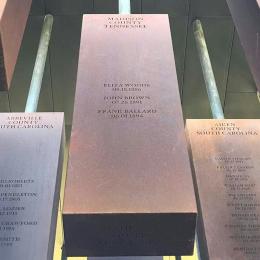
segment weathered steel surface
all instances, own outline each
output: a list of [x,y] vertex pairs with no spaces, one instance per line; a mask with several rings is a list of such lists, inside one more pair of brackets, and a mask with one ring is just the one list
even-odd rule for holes
[[259,74],[260,68],[260,13],[259,0],[226,0],[228,4],[231,13],[243,47],[249,64],[257,86],[259,92],[260,90],[260,72]]
[[7,90],[10,86],[13,74],[15,67],[21,44],[25,27],[30,10],[32,0],[1,0],[0,3],[0,90]]
[[243,260],[256,260],[260,259],[260,177],[259,173],[260,165],[260,120],[187,120],[187,135],[190,142],[190,149],[193,160],[194,178],[199,212],[198,231],[200,248],[200,252],[203,260],[217,260],[221,259],[230,260],[236,259]]
[[58,209],[59,195],[63,155],[63,113],[4,113],[0,115],[0,218],[0,258],[4,260],[15,260],[19,259],[26,260],[52,260],[57,217]]
[[182,114],[168,19],[168,15],[88,15],[84,17],[82,33],[74,116],[68,175],[65,193],[64,215],[65,241],[68,254],[76,256],[85,255],[91,256],[156,255],[180,255],[191,254],[193,250],[196,216],[196,207],[183,124]]

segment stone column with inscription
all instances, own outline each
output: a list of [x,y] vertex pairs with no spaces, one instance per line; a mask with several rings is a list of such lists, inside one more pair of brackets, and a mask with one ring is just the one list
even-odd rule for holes
[[22,41],[23,35],[27,20],[30,10],[32,0],[0,0],[0,90],[7,90],[10,86],[18,55]]
[[190,152],[193,159],[193,174],[199,211],[198,232],[201,256],[203,260],[215,260],[220,259],[231,260],[235,259],[244,260],[260,260],[260,176],[259,172],[260,166],[260,120],[227,120],[187,120],[186,128],[190,146]]
[[63,145],[64,139],[63,128],[63,113],[32,113],[28,114],[20,113],[2,113],[0,116],[0,219],[0,259],[7,260],[15,260],[19,259],[26,260],[52,260],[57,218],[60,186],[63,156]]
[[66,251],[69,256],[118,256],[185,255],[192,254],[193,250],[197,212],[187,148],[171,38],[168,15],[85,15],[83,22],[77,82],[68,174],[66,183],[63,216]]

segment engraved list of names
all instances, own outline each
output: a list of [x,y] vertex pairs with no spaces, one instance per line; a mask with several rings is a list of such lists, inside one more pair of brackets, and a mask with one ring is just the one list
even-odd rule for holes
[[[201,215],[203,223],[204,234],[199,234],[207,243],[208,254],[210,259],[226,259],[255,260],[260,259],[260,155],[259,143],[260,129],[260,120],[188,120],[187,127],[189,135],[194,165],[194,172],[201,211]],[[205,151],[202,150],[204,146]]]
[[[84,15],[82,30],[75,100],[68,172],[66,183],[63,218],[67,254],[79,253],[91,256],[140,255],[178,255],[191,254],[193,249],[196,218],[196,208],[192,180],[183,124],[183,119],[168,17],[164,15]],[[80,236],[71,230],[80,230]],[[168,217],[173,220],[168,222]]]
[[23,259],[30,260],[52,260],[56,220],[56,216],[58,211],[59,187],[61,178],[62,146],[63,117],[62,113],[4,113],[0,115],[0,227],[0,259],[9,260]]

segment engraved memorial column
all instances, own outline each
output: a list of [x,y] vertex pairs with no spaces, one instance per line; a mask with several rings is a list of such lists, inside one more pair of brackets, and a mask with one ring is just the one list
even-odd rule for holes
[[235,259],[244,260],[256,260],[260,259],[260,176],[259,172],[260,166],[260,120],[249,120],[228,119],[224,120],[187,120],[187,135],[190,142],[190,148],[193,159],[194,175],[194,179],[199,207],[200,216],[198,226],[198,232],[202,259],[208,259],[212,260],[219,259],[231,260]]
[[9,89],[14,71],[17,59],[22,41],[23,35],[27,20],[30,10],[32,0],[0,0],[0,91]]
[[28,260],[52,260],[59,199],[63,156],[63,146],[64,142],[63,129],[63,113],[2,113],[0,116],[0,177],[0,258],[4,260],[15,260],[19,259]]
[[[259,235],[260,237],[260,178],[258,171],[260,164],[260,153],[259,144],[260,124],[260,120],[236,120],[232,119],[204,120],[192,120],[188,119],[186,123],[187,137],[189,142],[190,154],[193,165],[193,177],[195,188],[198,207],[198,226],[197,231],[199,240],[200,252],[203,260],[213,260],[222,259],[229,260],[233,259],[246,260],[255,260],[260,258]],[[200,44],[197,44],[200,58],[205,57],[209,60],[207,63],[211,66],[205,39],[203,35],[202,27],[200,26],[201,33],[199,38],[195,31],[195,37],[198,43],[201,39],[205,44],[202,52]],[[207,83],[207,70],[204,66],[204,73],[205,83]],[[222,110],[220,101],[218,101],[218,110]],[[213,102],[208,92],[210,104]],[[212,107],[213,116],[219,118],[214,112]],[[214,86],[214,91],[219,96],[216,88]],[[201,55],[203,52],[207,55]]]
[[66,249],[68,256],[111,256],[188,255],[193,253],[196,219],[197,212],[185,136],[169,23],[167,15],[85,15],[83,21],[79,63],[68,173],[65,191],[63,218]]
[[226,0],[228,5],[238,33],[241,42],[245,52],[246,57],[251,69],[255,82],[257,86],[258,92],[260,92],[260,72],[259,74],[260,68],[260,0]]

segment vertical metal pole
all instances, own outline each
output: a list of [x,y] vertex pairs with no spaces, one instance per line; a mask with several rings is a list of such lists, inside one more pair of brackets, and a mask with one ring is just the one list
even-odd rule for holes
[[224,115],[219,95],[214,75],[210,59],[206,42],[201,22],[199,20],[195,20],[193,23],[193,30],[196,42],[199,57],[203,73],[208,95],[213,118],[218,119],[224,119]]
[[129,0],[119,0],[119,14],[131,14],[131,1]]
[[[200,21],[201,20],[195,20],[193,23],[193,29],[194,35],[196,42],[197,49],[201,65],[206,86],[208,96],[211,109],[212,115],[214,119],[224,119],[224,115],[220,99],[218,90],[215,79],[214,73],[212,67],[211,61],[209,55],[207,46],[204,34],[202,25]],[[199,247],[199,243],[197,235],[195,241],[197,245],[197,254],[198,260],[201,260],[200,252]]]
[[28,96],[25,111],[26,112],[30,113],[31,112],[36,112],[37,110],[38,104],[41,88],[42,82],[48,51],[49,44],[52,30],[53,20],[53,16],[51,15],[46,15],[44,19],[44,21],[39,45],[36,59],[34,68]]
[[[44,19],[40,40],[39,44],[36,58],[33,72],[30,86],[29,93],[27,99],[25,110],[26,113],[30,113],[35,112],[37,111],[38,103],[41,90],[42,83],[45,67],[48,51],[51,36],[53,23],[53,16],[51,15],[46,15]],[[62,253],[61,258],[62,260],[66,260],[67,259],[64,247],[62,245]]]

